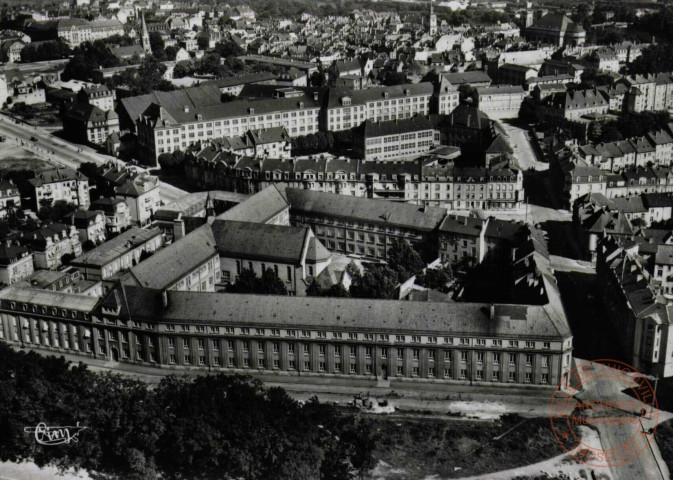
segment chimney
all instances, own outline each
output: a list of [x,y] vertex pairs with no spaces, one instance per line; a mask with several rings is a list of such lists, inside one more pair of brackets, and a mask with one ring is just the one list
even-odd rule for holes
[[495,306],[494,304],[490,304],[490,310],[489,317],[491,320],[495,320]]
[[313,98],[315,102],[316,100],[316,103],[319,99],[319,94],[317,91],[313,93]]
[[162,306],[165,308],[169,307],[168,306],[168,295],[166,290],[163,290],[162,293]]
[[174,220],[173,221],[173,228],[174,240],[178,240],[182,238],[186,235],[184,219],[178,218]]

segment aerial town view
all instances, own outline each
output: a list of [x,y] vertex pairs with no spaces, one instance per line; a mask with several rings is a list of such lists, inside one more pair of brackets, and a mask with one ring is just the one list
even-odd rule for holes
[[670,480],[673,463],[673,2],[652,0],[7,0],[0,8],[0,480],[446,480]]

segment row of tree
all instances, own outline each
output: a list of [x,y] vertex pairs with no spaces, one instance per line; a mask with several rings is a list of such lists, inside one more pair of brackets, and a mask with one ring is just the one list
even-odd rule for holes
[[670,121],[669,113],[664,111],[654,112],[645,111],[647,112],[633,113],[623,112],[616,120],[604,123],[594,122],[589,126],[588,135],[589,140],[597,143],[617,141],[634,137],[642,136],[649,132],[651,132],[665,128]]
[[[302,406],[279,388],[264,389],[260,383],[247,377],[218,375],[193,377],[167,377],[151,388],[137,380],[111,374],[94,374],[81,364],[73,365],[61,358],[40,356],[34,353],[15,352],[4,344],[0,344],[0,440],[0,460],[15,462],[30,460],[40,466],[53,465],[63,468],[85,469],[111,478],[138,479],[232,478],[259,479],[307,479],[340,480],[352,478],[371,469],[374,463],[373,455],[378,439],[370,421],[338,410],[331,406],[312,400]],[[53,446],[41,446],[23,428],[41,423],[53,426],[84,426],[75,442]]]

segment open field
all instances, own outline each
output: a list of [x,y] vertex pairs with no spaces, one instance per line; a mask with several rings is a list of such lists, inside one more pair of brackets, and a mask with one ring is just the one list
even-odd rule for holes
[[0,172],[9,172],[21,170],[31,170],[35,172],[40,172],[53,167],[57,166],[40,158],[31,152],[16,145],[8,142],[0,143]]
[[548,417],[523,419],[517,415],[504,415],[500,422],[486,423],[481,422],[471,423],[437,419],[397,419],[382,417],[374,418],[380,438],[373,456],[389,466],[385,475],[386,480],[409,480],[437,476],[441,478],[457,478],[490,473],[536,463],[565,453],[553,434]]

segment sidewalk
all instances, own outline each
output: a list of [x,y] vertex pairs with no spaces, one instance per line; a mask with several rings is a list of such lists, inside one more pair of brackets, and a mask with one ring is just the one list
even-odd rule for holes
[[[311,375],[263,373],[251,370],[214,369],[211,374],[218,373],[248,375],[261,381],[268,387],[282,387],[297,400],[306,400],[316,394],[323,400],[342,403],[352,400],[353,395],[363,393],[387,399],[403,409],[472,414],[472,408],[479,409],[485,418],[493,418],[495,413],[517,413],[527,416],[548,415],[553,388],[472,386],[468,384],[448,384],[441,382],[420,382],[390,378],[388,387],[371,377],[353,376],[340,377]],[[189,370],[162,368],[141,365],[121,363],[25,347],[40,354],[62,356],[70,362],[87,364],[93,372],[112,372],[138,379],[149,384],[157,384],[167,375],[185,376],[198,376],[210,374],[202,369]]]

